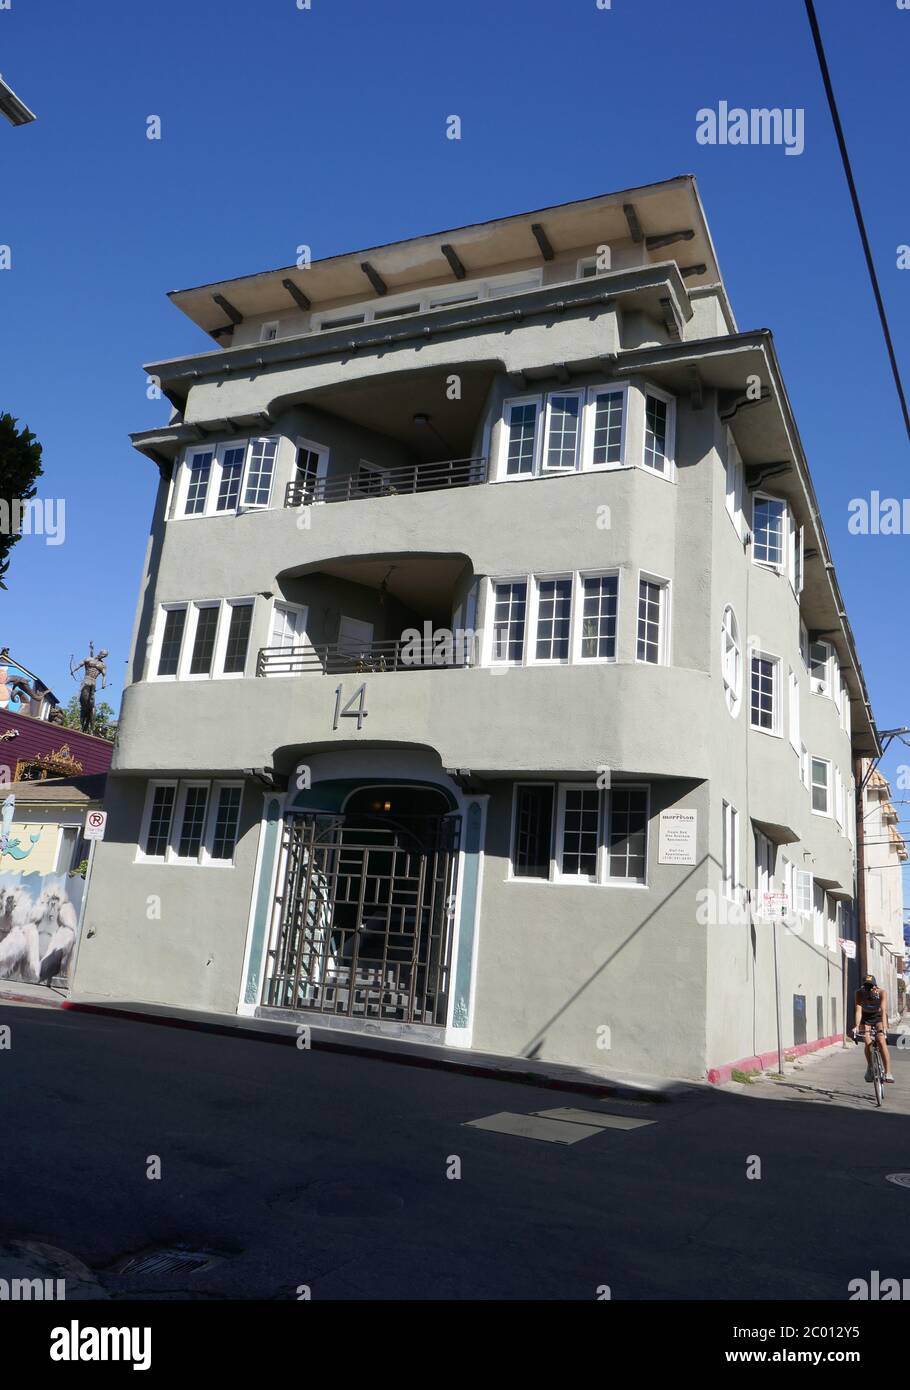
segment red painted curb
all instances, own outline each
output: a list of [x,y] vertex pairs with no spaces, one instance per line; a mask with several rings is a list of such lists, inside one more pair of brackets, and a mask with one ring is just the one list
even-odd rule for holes
[[[733,1070],[746,1071],[763,1071],[777,1063],[779,1052],[775,1049],[762,1054],[712,1068],[707,1071],[707,1080],[712,1084],[723,1084],[731,1080]],[[828,1037],[782,1049],[785,1058],[804,1055],[843,1041],[843,1034],[835,1034]]]

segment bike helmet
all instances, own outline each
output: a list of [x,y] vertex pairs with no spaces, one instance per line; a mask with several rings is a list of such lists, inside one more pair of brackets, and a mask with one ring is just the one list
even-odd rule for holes
[[874,989],[877,985],[876,977],[872,974],[867,974],[862,977],[861,985],[865,989]]

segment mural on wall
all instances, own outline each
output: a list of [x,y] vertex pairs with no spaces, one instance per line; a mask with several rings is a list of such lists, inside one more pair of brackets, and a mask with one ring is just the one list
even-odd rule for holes
[[71,965],[76,939],[79,915],[85,885],[82,877],[63,874],[18,873],[0,873],[0,980],[48,984],[66,982]]
[[35,717],[39,717],[47,689],[42,682],[7,658],[4,649],[0,653],[0,709],[13,714],[30,714]]

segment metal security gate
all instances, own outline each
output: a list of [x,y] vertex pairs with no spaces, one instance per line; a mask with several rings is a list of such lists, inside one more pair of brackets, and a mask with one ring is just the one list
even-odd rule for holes
[[388,819],[316,813],[291,814],[285,822],[283,883],[277,902],[278,925],[270,957],[263,1003],[272,1007],[313,1010],[325,1015],[445,1026],[452,944],[453,900],[461,818],[457,815]]

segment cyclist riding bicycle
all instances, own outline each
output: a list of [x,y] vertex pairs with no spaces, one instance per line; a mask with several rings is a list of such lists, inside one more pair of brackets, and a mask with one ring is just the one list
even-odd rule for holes
[[885,1021],[887,1017],[887,992],[879,988],[873,974],[865,974],[854,996],[855,1009],[854,1036],[858,1034],[861,1026],[864,1032],[867,1067],[865,1078],[866,1082],[872,1082],[873,1078],[871,1066],[873,1029],[878,1038],[878,1044],[884,1064],[886,1082],[895,1082],[890,1070],[890,1060],[885,1031]]

